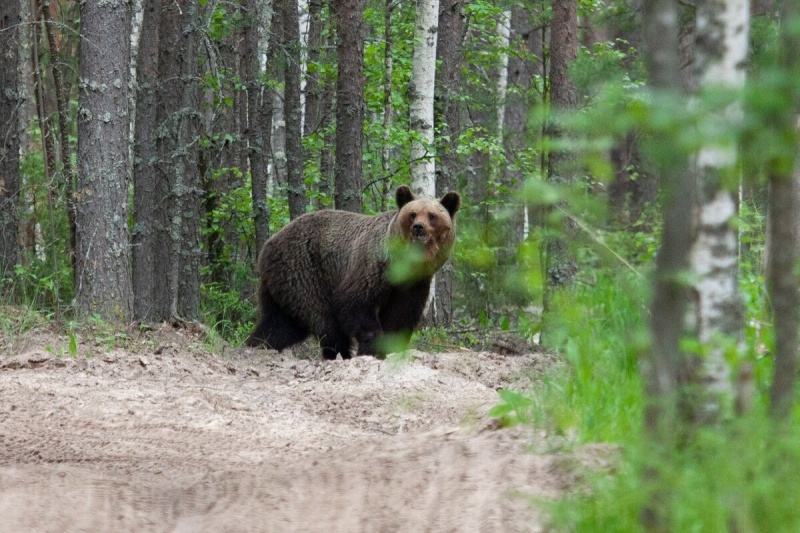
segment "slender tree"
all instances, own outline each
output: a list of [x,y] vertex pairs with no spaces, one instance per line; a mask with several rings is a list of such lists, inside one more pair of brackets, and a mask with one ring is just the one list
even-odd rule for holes
[[[800,302],[798,291],[797,263],[800,250],[800,162],[794,153],[794,161],[780,160],[772,161],[770,166],[769,215],[769,233],[768,283],[775,333],[774,368],[770,396],[770,405],[773,416],[786,419],[791,415],[795,396],[798,367],[798,306]],[[789,84],[783,87],[785,101],[792,103],[791,113],[786,113],[773,124],[780,137],[798,140],[796,117],[800,115],[800,92],[797,88],[797,81],[800,74],[800,32],[797,27],[800,20],[800,7],[796,1],[789,1],[784,8],[780,39],[780,65],[788,75]],[[793,166],[793,175],[789,174]]]
[[[457,180],[461,164],[457,151],[458,137],[461,131],[461,122],[462,108],[458,97],[461,90],[462,80],[464,34],[465,30],[464,0],[442,0],[438,17],[437,58],[437,81],[434,90],[434,115],[435,129],[438,133],[436,140],[436,149],[439,160],[436,170],[436,194],[439,198],[449,191],[456,190]],[[452,258],[438,271],[435,292],[437,304],[437,316],[431,317],[435,325],[447,325],[452,321],[455,266]]]
[[[663,229],[660,249],[657,253],[653,295],[649,313],[652,347],[649,356],[643,360],[642,371],[645,380],[646,398],[644,417],[645,430],[651,442],[655,444],[655,451],[671,450],[678,434],[677,403],[679,395],[679,378],[687,360],[678,346],[684,330],[685,310],[689,292],[684,275],[688,271],[692,229],[692,210],[695,191],[692,177],[687,171],[687,161],[676,144],[672,132],[656,130],[650,139],[652,152],[660,155],[653,161],[663,189]],[[678,4],[676,0],[645,0],[642,11],[644,55],[653,106],[662,106],[661,113],[674,112],[682,101],[678,40],[679,28]],[[659,494],[655,493],[640,516],[647,531],[663,531],[665,520],[659,509]],[[651,478],[659,475],[654,471],[646,471],[645,476]]]
[[137,60],[137,86],[133,178],[134,185],[132,247],[132,266],[134,297],[134,316],[136,320],[148,322],[167,319],[169,306],[167,291],[163,290],[166,273],[166,259],[159,254],[168,247],[168,235],[166,231],[168,220],[168,184],[158,173],[159,153],[157,130],[158,119],[157,115],[161,8],[161,0],[144,0],[139,53]]
[[130,24],[131,10],[129,2],[102,2],[90,0],[81,4],[80,81],[78,135],[78,178],[76,204],[77,301],[79,309],[86,314],[98,314],[106,320],[127,322],[131,318],[133,300],[129,261],[130,255],[128,228],[129,126],[128,91],[130,51]]
[[281,0],[283,19],[283,28],[284,76],[285,82],[284,97],[286,125],[287,188],[290,218],[293,219],[305,213],[307,204],[303,173],[302,138],[302,118],[300,78],[301,64],[298,5],[297,0]]
[[18,114],[22,102],[18,77],[19,68],[18,53],[20,42],[20,3],[15,0],[10,0],[0,4],[0,290],[2,282],[12,274],[19,258],[18,236],[20,180],[19,155],[20,143]]
[[336,144],[334,170],[334,189],[335,205],[337,209],[358,212],[363,212],[362,197],[363,184],[362,169],[363,124],[365,111],[364,96],[365,79],[363,70],[364,42],[364,0],[335,0],[332,4],[335,14],[338,43],[338,72],[336,90]]
[[[577,108],[577,90],[569,77],[568,66],[577,56],[577,0],[556,0],[553,5],[553,15],[550,44],[550,99],[553,110],[557,113]],[[563,216],[556,235],[550,236],[545,243],[546,249],[545,267],[546,271],[546,285],[544,293],[544,313],[545,319],[551,310],[554,292],[571,284],[577,272],[577,262],[569,246],[569,236],[574,230],[574,224],[569,217]],[[565,185],[574,182],[573,156],[565,150],[560,150],[549,153],[547,176],[549,182],[559,185]],[[550,135],[554,137],[562,136],[563,132],[556,122],[551,122]],[[550,330],[546,319],[542,334],[542,342],[549,342]]]
[[415,32],[411,79],[409,87],[409,126],[414,135],[411,145],[411,168],[412,190],[416,195],[435,196],[435,174],[434,131],[433,127],[434,105],[435,66],[438,30],[438,22],[439,0],[418,0],[416,7]]
[[270,95],[261,81],[262,71],[260,57],[260,29],[262,25],[269,27],[267,16],[260,0],[247,0],[246,9],[246,20],[242,61],[245,81],[247,85],[247,126],[249,165],[250,170],[255,232],[255,256],[269,237],[269,226],[270,212],[267,200],[268,144],[271,115],[267,108],[271,108]]
[[[704,385],[706,399],[697,406],[699,419],[713,419],[718,416],[723,398],[732,396],[731,372],[724,353],[725,349],[715,338],[721,335],[741,344],[744,324],[743,307],[738,288],[737,236],[733,223],[737,208],[734,192],[725,182],[737,182],[728,178],[737,173],[735,144],[719,142],[702,147],[694,161],[698,189],[698,226],[690,257],[691,267],[697,278],[693,286],[695,305],[692,313],[699,340],[710,345],[699,369],[698,381]],[[697,5],[695,36],[695,72],[701,91],[738,90],[744,86],[748,49],[749,3],[745,0],[732,0],[724,2],[701,0]],[[723,125],[729,124],[733,127],[742,120],[741,104],[735,103],[712,113],[711,119]]]

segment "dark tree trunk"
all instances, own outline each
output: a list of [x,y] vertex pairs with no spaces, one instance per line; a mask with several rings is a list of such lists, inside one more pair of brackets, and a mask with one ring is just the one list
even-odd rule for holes
[[0,295],[7,291],[3,280],[10,278],[19,259],[18,235],[20,182],[19,151],[20,145],[19,128],[20,124],[18,116],[22,101],[18,76],[19,68],[20,22],[20,3],[16,0],[6,0],[0,7],[0,203]]
[[157,111],[159,76],[160,22],[161,5],[160,0],[144,0],[143,15],[137,64],[137,92],[134,152],[134,223],[132,235],[133,261],[134,318],[148,323],[167,319],[169,315],[169,298],[166,290],[167,268],[166,258],[162,255],[169,245],[167,228],[169,221],[169,186],[159,172],[159,149],[157,135],[158,116]]
[[358,212],[363,212],[362,195],[363,186],[362,173],[362,142],[365,107],[363,94],[365,81],[363,70],[364,40],[364,0],[334,0],[333,5],[335,12],[337,34],[339,38],[338,51],[338,73],[336,95],[336,144],[334,174],[335,205],[337,209]]
[[[768,282],[775,332],[774,367],[773,379],[770,392],[771,412],[777,418],[790,419],[794,404],[798,367],[798,292],[797,261],[799,253],[800,195],[800,165],[796,156],[793,161],[776,162],[770,178],[769,205],[769,234]],[[797,2],[787,2],[782,15],[785,21],[781,26],[780,44],[781,48],[780,63],[786,72],[796,72],[800,66],[800,37],[796,29],[800,14]],[[791,112],[786,112],[776,126],[781,129],[777,135],[786,135],[796,128],[796,118],[800,112],[800,97],[789,89],[786,100],[792,102]],[[777,169],[789,169],[794,166],[794,176],[785,171],[780,173]]]
[[261,70],[259,56],[259,23],[263,18],[260,0],[247,0],[247,10],[242,63],[247,87],[247,104],[249,157],[255,232],[255,248],[253,252],[254,260],[269,235],[269,224],[270,214],[267,195],[268,136],[270,131],[271,113],[264,112],[271,98],[260,79]]
[[775,348],[773,378],[770,392],[771,410],[778,417],[785,418],[791,413],[794,400],[798,366],[798,306],[800,302],[796,269],[798,254],[798,220],[800,177],[774,175],[770,177],[769,194],[769,218],[770,242],[768,264],[768,277],[769,293],[775,330]]
[[[568,66],[577,56],[577,0],[556,0],[553,5],[553,17],[551,29],[550,52],[550,99],[552,108],[556,113],[577,108],[577,91],[569,77]],[[552,310],[552,301],[555,291],[571,285],[578,270],[577,261],[569,246],[570,236],[574,231],[574,223],[567,215],[562,215],[561,222],[554,235],[546,239],[546,257],[545,261],[546,277],[546,285],[544,293],[543,310],[545,320],[542,332],[542,342],[547,343],[552,332],[547,317]],[[549,154],[548,169],[548,181],[558,185],[568,185],[574,181],[573,174],[574,157],[566,151],[554,151]],[[552,121],[549,133],[551,137],[559,137],[565,134],[556,121]]]
[[331,125],[334,119],[336,107],[335,102],[335,87],[331,79],[327,79],[325,85],[322,104],[323,109],[320,127],[324,132],[322,145],[323,147],[320,156],[320,180],[319,191],[322,196],[330,199],[332,192],[332,183],[334,179],[334,172],[335,134]]
[[322,12],[323,0],[309,0],[308,5],[309,26],[307,48],[307,70],[305,91],[306,95],[305,108],[304,136],[308,137],[319,131],[322,120],[324,84],[319,67],[319,63],[322,56],[321,51],[323,43],[322,31],[323,27]]
[[194,320],[199,316],[200,226],[200,195],[198,169],[198,94],[197,37],[198,5],[190,0],[161,0],[159,32],[159,84],[157,94],[157,123],[159,154],[158,178],[170,188],[159,208],[167,212],[168,224],[165,228],[168,245],[156,250],[157,290],[166,291],[168,306],[166,317],[160,309],[160,320]]
[[128,88],[130,53],[130,23],[131,11],[129,3],[103,3],[89,0],[81,4],[80,88],[78,122],[78,182],[76,200],[77,255],[76,290],[78,309],[85,314],[98,314],[107,321],[126,322],[131,318],[133,301],[129,261],[128,212],[129,136]]
[[300,47],[298,5],[296,0],[282,0],[283,24],[283,41],[285,57],[284,64],[285,71],[284,110],[286,121],[286,144],[287,188],[290,218],[294,219],[305,213],[307,204],[303,174],[302,139],[302,114],[300,94]]
[[[461,163],[456,151],[458,138],[461,130],[461,108],[458,97],[461,89],[461,70],[463,66],[463,55],[462,51],[465,28],[465,22],[463,10],[464,4],[463,0],[441,0],[438,24],[437,61],[439,67],[434,98],[434,110],[435,130],[439,132],[436,150],[439,157],[436,179],[436,195],[441,198],[446,192],[457,189],[457,177]],[[453,298],[455,266],[451,258],[436,275],[436,299],[438,307],[433,326],[447,326],[452,322],[453,314],[452,296]]]
[[270,144],[271,150],[273,187],[284,187],[287,183],[286,155],[285,151],[286,147],[285,115],[283,91],[277,88],[284,85],[285,70],[284,65],[285,55],[282,51],[283,33],[283,11],[278,3],[272,13],[271,28],[267,51],[266,76],[271,86],[269,107],[270,125]]

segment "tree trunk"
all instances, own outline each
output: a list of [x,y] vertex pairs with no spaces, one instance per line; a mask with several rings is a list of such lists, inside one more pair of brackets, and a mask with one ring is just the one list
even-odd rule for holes
[[[727,190],[722,183],[736,171],[736,147],[732,144],[725,146],[714,145],[702,148],[695,158],[697,176],[699,209],[698,219],[699,223],[690,258],[691,267],[697,278],[693,286],[695,307],[692,312],[698,339],[709,347],[703,358],[697,381],[703,384],[705,398],[695,414],[701,420],[712,420],[718,417],[725,397],[730,398],[733,394],[730,368],[725,359],[725,346],[718,343],[720,334],[741,345],[744,322],[744,311],[738,287],[738,267],[737,238],[733,223],[737,210],[735,191]],[[738,89],[744,86],[748,47],[749,3],[745,0],[718,1],[714,0],[703,0],[697,3],[697,22],[695,32],[695,70],[701,88],[713,90],[721,88]],[[709,118],[723,124],[728,123],[735,127],[743,118],[740,104],[732,104],[726,109],[717,112]]]
[[271,113],[266,113],[267,108],[271,109],[269,91],[261,84],[260,39],[260,22],[264,21],[266,29],[269,30],[269,23],[259,0],[247,0],[245,34],[242,60],[247,88],[247,110],[248,122],[247,126],[249,150],[248,149],[251,178],[252,200],[254,217],[255,239],[254,259],[270,235],[269,228],[270,211],[267,199],[268,147],[267,143],[270,130]]
[[127,2],[106,3],[90,0],[81,4],[80,89],[78,131],[78,183],[76,201],[77,305],[83,314],[98,314],[107,321],[126,322],[131,318],[133,300],[129,261],[128,213],[129,139],[128,86],[129,74],[131,9]]
[[197,38],[198,6],[190,0],[160,0],[159,51],[157,104],[158,158],[158,183],[168,185],[168,190],[159,205],[160,217],[167,216],[167,226],[155,230],[163,233],[156,239],[167,244],[155,250],[157,290],[163,292],[166,297],[167,309],[159,309],[159,320],[194,320],[199,316],[200,224],[200,195],[198,169],[198,93]]
[[[436,196],[441,197],[447,192],[456,189],[461,162],[457,154],[458,138],[461,132],[461,108],[458,96],[461,89],[461,72],[463,65],[463,39],[465,28],[463,8],[464,4],[463,0],[443,0],[440,6],[437,45],[436,50],[438,67],[437,80],[434,90],[434,118],[439,135],[436,148],[440,160],[436,170]],[[452,322],[453,314],[452,302],[455,272],[454,261],[450,258],[437,274],[435,290],[437,305],[437,313],[431,325],[446,326]]]
[[300,63],[301,63],[298,7],[297,0],[282,0],[283,26],[283,43],[285,56],[284,65],[285,70],[284,111],[286,119],[286,140],[287,188],[290,218],[294,219],[305,213],[307,204],[303,172],[302,139],[302,116],[300,82]]
[[384,68],[383,91],[383,118],[382,122],[383,138],[383,143],[381,151],[381,166],[383,182],[381,189],[381,211],[385,210],[383,205],[390,196],[391,170],[391,130],[394,119],[394,112],[392,103],[393,83],[393,56],[392,16],[395,5],[394,0],[386,0],[384,16]]
[[362,171],[362,158],[363,126],[365,109],[364,98],[364,89],[365,79],[363,71],[364,39],[364,0],[335,0],[332,5],[335,11],[336,29],[339,40],[338,47],[338,70],[336,94],[336,144],[334,168],[334,187],[335,205],[337,209],[355,212],[363,212],[362,195],[363,186]]
[[4,282],[11,277],[19,260],[18,232],[19,222],[20,178],[19,154],[20,146],[20,124],[18,115],[22,100],[18,76],[19,68],[20,26],[20,3],[15,0],[5,0],[0,7],[0,140],[0,217],[0,295],[8,292]]
[[[577,56],[577,0],[555,0],[553,7],[553,19],[551,29],[550,52],[550,61],[551,105],[555,112],[563,112],[577,107],[577,91],[568,76],[568,66]],[[578,270],[577,261],[569,247],[570,236],[574,233],[574,222],[565,214],[555,235],[546,240],[546,257],[545,261],[546,279],[543,303],[545,321],[542,332],[542,342],[546,343],[552,333],[547,317],[552,310],[552,302],[555,292],[571,285]],[[563,186],[573,183],[574,161],[572,155],[565,151],[552,151],[549,156],[547,178],[550,183]],[[558,124],[551,122],[550,137],[562,136],[563,132]]]
[[433,117],[436,56],[438,29],[438,14],[439,4],[438,0],[417,0],[414,44],[411,79],[409,87],[409,126],[413,136],[410,149],[411,165],[411,188],[415,195],[435,196],[435,165]]
[[[770,176],[768,238],[769,245],[768,270],[768,284],[775,334],[773,377],[770,393],[770,406],[773,417],[790,420],[794,404],[798,367],[798,306],[800,299],[798,292],[797,261],[800,254],[800,163],[794,153],[794,173],[792,177],[783,169],[793,168],[790,161],[775,162]],[[797,30],[797,24],[800,19],[800,7],[794,1],[786,3],[782,16],[780,43],[780,65],[786,73],[797,73],[800,68],[800,34]],[[791,112],[784,115],[774,126],[781,130],[776,134],[783,135],[797,129],[796,118],[800,112],[800,97],[790,84],[784,98],[793,103]]]
[[[646,399],[644,418],[645,430],[651,442],[656,444],[655,450],[671,450],[678,434],[676,411],[679,376],[686,360],[680,350],[679,343],[683,333],[685,309],[689,291],[683,276],[689,266],[689,256],[692,233],[692,209],[695,190],[691,176],[687,171],[687,163],[676,148],[674,136],[670,131],[656,131],[650,140],[656,150],[674,156],[658,158],[656,165],[663,191],[663,221],[662,243],[657,255],[653,296],[650,308],[650,326],[653,348],[641,367],[645,381]],[[642,17],[643,22],[644,58],[654,105],[677,109],[681,96],[680,65],[678,51],[679,17],[676,0],[649,0],[644,2]],[[663,531],[665,522],[659,507],[659,495],[657,491],[648,501],[641,518],[647,531]],[[657,471],[647,470],[644,474],[651,486],[657,486]]]
[[322,31],[324,26],[322,18],[323,0],[310,0],[308,4],[309,14],[308,12],[309,24],[307,47],[307,67],[305,91],[305,107],[304,136],[307,137],[319,131],[323,113],[322,96],[324,87],[320,67],[321,51],[323,43]]
[[144,0],[139,54],[137,61],[137,92],[134,155],[134,223],[132,235],[134,308],[135,320],[150,322],[166,319],[169,313],[168,295],[164,288],[167,272],[166,257],[158,257],[168,246],[168,236],[166,232],[168,221],[168,185],[158,172],[159,152],[157,137],[158,118],[157,113],[159,74],[159,35],[161,6],[159,0]]
[[270,36],[268,42],[267,57],[267,78],[270,82],[270,141],[273,170],[272,176],[274,185],[282,187],[287,184],[286,129],[284,100],[284,92],[278,87],[285,86],[285,55],[282,51],[284,15],[281,3],[277,3],[273,12]]

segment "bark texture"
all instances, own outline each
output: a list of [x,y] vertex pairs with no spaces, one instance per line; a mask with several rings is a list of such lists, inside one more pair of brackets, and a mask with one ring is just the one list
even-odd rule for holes
[[355,212],[363,212],[362,195],[363,185],[362,170],[363,125],[365,109],[364,98],[364,87],[365,79],[363,71],[364,39],[364,0],[335,0],[333,4],[339,41],[338,48],[338,72],[336,94],[336,144],[334,168],[334,189],[335,205],[337,209]]
[[[695,306],[693,310],[697,336],[702,343],[709,343],[709,349],[703,359],[699,379],[706,389],[706,401],[702,402],[696,415],[702,420],[717,418],[725,396],[731,397],[733,390],[730,368],[724,357],[725,346],[715,338],[722,336],[741,344],[744,321],[743,306],[738,288],[738,261],[737,238],[733,223],[738,208],[733,190],[725,187],[724,182],[737,172],[735,145],[716,145],[702,147],[695,160],[698,186],[698,227],[690,258],[691,268],[699,280],[694,283]],[[695,70],[699,86],[704,90],[743,88],[748,47],[749,3],[745,0],[704,0],[697,3],[697,22],[695,32]],[[742,120],[741,106],[737,103],[715,112],[709,119],[733,126]]]
[[305,213],[307,204],[303,174],[302,139],[302,117],[300,77],[301,66],[298,5],[297,0],[282,0],[283,22],[283,51],[285,55],[284,65],[285,71],[284,109],[286,120],[286,149],[287,171],[287,188],[290,218],[294,219]]
[[[770,392],[771,412],[777,418],[789,419],[794,405],[798,367],[798,306],[800,299],[798,292],[797,261],[800,251],[800,166],[795,154],[793,176],[788,175],[787,169],[792,168],[792,163],[785,161],[775,164],[770,177],[769,234],[768,282],[775,332],[774,373]],[[783,15],[786,22],[781,25],[780,43],[781,47],[780,65],[796,79],[800,70],[800,31],[797,24],[800,19],[800,7],[796,1],[786,2]],[[780,127],[783,135],[791,138],[788,133],[794,131],[794,138],[797,143],[797,125],[795,121],[800,111],[800,95],[789,86],[787,98],[792,104],[792,113],[786,113]]]
[[76,194],[76,292],[78,308],[84,315],[97,314],[107,321],[126,322],[131,318],[133,301],[129,262],[130,258],[128,227],[129,126],[128,93],[130,50],[130,4],[124,0],[102,2],[90,1],[81,4],[81,29],[78,138],[78,178]]
[[134,316],[136,320],[147,322],[163,320],[168,314],[168,293],[164,288],[166,277],[166,263],[157,255],[168,246],[168,183],[160,178],[158,170],[159,154],[157,130],[157,95],[159,68],[159,45],[161,4],[159,0],[144,0],[140,45],[137,61],[137,111],[134,140],[134,223],[132,235],[133,262]]
[[[435,127],[439,134],[437,138],[437,152],[439,160],[436,171],[436,196],[441,197],[447,192],[456,189],[460,166],[460,160],[456,151],[458,138],[461,131],[461,120],[462,110],[458,97],[461,87],[461,73],[463,65],[463,37],[465,29],[464,4],[463,0],[442,0],[439,13],[437,46],[436,50],[438,67],[437,76],[438,81],[434,90],[434,113]],[[431,317],[433,325],[442,326],[451,324],[453,316],[452,302],[455,272],[454,262],[451,258],[443,266],[437,274],[435,289],[437,308],[436,316]]]
[[18,77],[19,67],[18,63],[20,42],[20,3],[15,0],[7,0],[0,5],[0,290],[3,286],[3,280],[11,276],[19,259],[18,235],[20,180],[19,153],[20,145],[19,126],[19,113],[22,103]]
[[266,113],[270,96],[268,92],[261,82],[260,49],[259,45],[261,37],[259,29],[265,18],[260,0],[247,0],[246,9],[246,18],[242,60],[243,72],[247,89],[247,127],[249,166],[251,176],[252,202],[254,217],[255,240],[253,254],[254,258],[270,235],[269,228],[270,213],[267,197],[268,149],[268,137],[270,129],[270,114]]
[[418,0],[416,8],[415,33],[411,79],[409,86],[409,126],[414,135],[411,145],[411,188],[415,195],[435,196],[435,186],[434,113],[434,91],[435,79],[439,0]]

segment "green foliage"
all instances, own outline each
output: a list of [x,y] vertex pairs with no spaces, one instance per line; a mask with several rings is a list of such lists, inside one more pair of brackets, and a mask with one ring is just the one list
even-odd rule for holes
[[800,529],[800,515],[796,503],[800,497],[800,484],[796,483],[796,473],[800,465],[800,434],[796,420],[784,427],[775,427],[762,408],[750,415],[720,428],[703,429],[680,450],[666,450],[656,445],[649,446],[642,441],[633,441],[624,450],[611,471],[587,473],[590,490],[575,491],[550,508],[556,530],[580,532],[610,531],[619,532],[647,531],[641,521],[643,510],[654,501],[658,507],[650,510],[661,519],[660,529],[666,531],[738,531],[791,532]]
[[532,418],[531,413],[535,404],[534,400],[530,397],[517,392],[501,388],[498,392],[501,402],[493,407],[488,414],[490,417],[498,419],[503,427],[510,426],[519,423],[531,422]]

